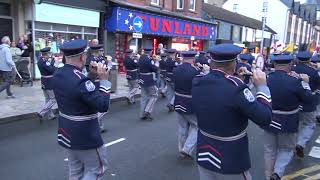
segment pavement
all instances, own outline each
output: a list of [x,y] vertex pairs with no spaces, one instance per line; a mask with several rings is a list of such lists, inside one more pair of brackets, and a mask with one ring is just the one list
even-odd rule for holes
[[[166,107],[166,100],[160,98],[155,106],[155,110],[154,114],[155,120],[151,122],[147,122],[139,120],[139,103],[132,105],[128,105],[122,101],[116,102],[111,105],[110,113],[105,117],[104,122],[108,131],[102,135],[108,149],[107,151],[108,155],[109,165],[105,178],[109,180],[195,180],[199,179],[196,165],[193,161],[187,160],[179,160],[177,149],[177,130],[178,124],[175,112],[169,114]],[[0,180],[67,180],[68,173],[67,160],[65,154],[64,149],[58,145],[56,140],[57,128],[57,121],[47,121],[41,124],[35,119],[31,119],[0,125],[0,163],[0,176]],[[248,130],[252,167],[250,171],[254,180],[264,180],[263,139],[263,131],[251,122]],[[287,170],[286,175],[296,174],[298,178],[289,178],[292,180],[305,180],[315,175],[320,175],[319,171],[310,171],[315,169],[320,170],[319,167],[311,169],[309,167],[313,167],[320,163],[318,158],[308,156],[303,159],[294,158]],[[305,154],[309,154],[310,149],[320,145],[315,142],[318,138],[320,134],[320,130],[318,126],[315,135],[312,140],[307,149]],[[298,170],[308,168],[310,169],[299,171]]]
[[[0,93],[0,103],[1,107],[0,116],[0,124],[32,117],[35,117],[35,113],[44,105],[44,98],[43,93],[41,89],[41,84],[39,80],[33,82],[33,86],[27,85],[27,84],[22,87],[18,85],[12,85],[12,91],[16,97],[15,99],[8,99],[5,92]],[[111,93],[112,102],[124,100],[127,94],[128,90],[127,82],[126,78],[124,74],[118,74],[118,78],[117,89],[115,93]],[[58,108],[55,105],[54,109]]]

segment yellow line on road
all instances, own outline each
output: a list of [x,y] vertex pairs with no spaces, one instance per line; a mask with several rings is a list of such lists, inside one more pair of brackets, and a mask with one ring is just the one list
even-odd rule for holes
[[316,174],[318,175],[311,176],[303,180],[319,180],[320,178],[320,174]]
[[[307,167],[309,168],[302,169],[293,173],[289,175],[284,176],[282,179],[283,180],[292,180],[292,179],[303,175],[309,173],[319,170],[320,170],[320,165],[314,165],[316,166]],[[317,174],[317,175],[310,177],[309,177],[306,179],[304,180],[317,180],[315,179],[311,179],[309,178],[318,177],[319,177],[320,174]],[[318,179],[320,178],[316,178]]]

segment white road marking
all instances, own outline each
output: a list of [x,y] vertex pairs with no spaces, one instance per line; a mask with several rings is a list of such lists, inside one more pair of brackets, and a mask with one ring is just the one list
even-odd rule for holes
[[316,146],[314,146],[313,148],[312,146],[311,152],[310,150],[309,156],[316,158],[320,158],[320,147]]
[[320,144],[320,135],[316,140],[315,142],[319,144]]
[[120,138],[120,139],[110,142],[106,144],[104,144],[104,147],[107,147],[115,144],[123,141],[127,139],[124,138]]
[[[120,138],[120,139],[115,140],[103,145],[105,147],[107,147],[115,144],[123,141],[127,139],[123,138]],[[64,161],[67,162],[68,160],[68,158],[65,158]],[[115,174],[111,175],[114,176],[115,176]]]

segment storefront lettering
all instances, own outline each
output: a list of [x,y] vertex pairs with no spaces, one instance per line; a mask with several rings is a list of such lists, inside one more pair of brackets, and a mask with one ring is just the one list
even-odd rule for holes
[[208,37],[209,32],[208,31],[208,27],[204,26],[202,26],[202,36],[206,37],[207,35]]
[[[118,7],[114,7],[112,12],[112,16],[106,19],[106,27],[108,31],[113,32],[119,31],[132,33],[138,31],[131,26],[136,26],[141,27],[140,33],[153,35],[175,37],[188,37],[193,36],[194,39],[213,39],[217,38],[215,32],[216,28],[214,24],[194,20],[186,18],[179,18],[156,14],[152,14],[140,11]],[[132,21],[138,17],[142,19],[138,22],[134,22]]]
[[179,28],[179,22],[176,21],[175,23],[174,32],[176,34],[182,34],[182,30],[180,29]]
[[200,36],[200,33],[201,27],[197,25],[193,25],[193,30],[192,35],[195,36]]
[[187,35],[191,35],[191,33],[190,24],[186,23],[185,23],[184,27],[184,31],[183,34]]
[[171,33],[172,32],[172,28],[173,22],[171,21],[167,21],[169,20],[162,19],[162,32],[166,32]]
[[151,18],[150,16],[150,29],[153,31],[158,31],[160,22],[160,19],[158,18]]

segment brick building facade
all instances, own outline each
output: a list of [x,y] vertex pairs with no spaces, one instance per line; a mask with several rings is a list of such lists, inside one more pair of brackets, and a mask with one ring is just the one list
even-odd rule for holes
[[[207,42],[214,40],[216,35],[216,27],[214,23],[201,19],[202,0],[118,0],[109,0],[108,12],[105,18],[105,32],[104,36],[105,52],[113,56],[118,60],[120,71],[125,71],[123,64],[123,60],[125,56],[124,52],[128,49],[131,49],[138,53],[143,47],[152,47],[155,53],[159,43],[163,44],[165,48],[174,48],[178,50],[188,50],[192,49],[198,51],[207,49],[209,43]],[[140,36],[137,38],[137,34]]]

